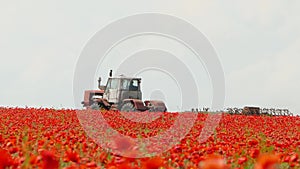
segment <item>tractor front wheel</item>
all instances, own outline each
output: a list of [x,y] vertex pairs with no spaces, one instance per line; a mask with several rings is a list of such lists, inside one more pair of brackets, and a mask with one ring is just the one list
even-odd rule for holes
[[109,109],[105,107],[102,103],[95,102],[91,105],[91,109],[94,110],[99,110],[104,111],[102,110],[107,110]]
[[92,104],[91,107],[92,110],[100,110],[100,107],[98,103],[96,102]]

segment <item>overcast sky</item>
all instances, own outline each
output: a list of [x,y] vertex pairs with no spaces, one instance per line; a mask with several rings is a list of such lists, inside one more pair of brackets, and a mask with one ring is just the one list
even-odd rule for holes
[[7,106],[61,107],[74,107],[72,88],[74,72],[77,60],[85,44],[95,33],[108,24],[123,17],[146,12],[154,12],[167,14],[179,17],[191,23],[204,33],[216,49],[224,70],[226,85],[226,94],[225,107],[242,107],[246,105],[255,105],[263,107],[288,108],[295,114],[300,113],[300,93],[299,89],[300,83],[300,56],[300,1],[294,0],[285,1],[279,0],[223,1],[219,0],[207,1],[196,0],[188,1],[143,1],[139,0],[133,1],[60,1],[56,0],[46,1],[12,1],[0,1],[0,75],[1,79],[0,88],[0,105]]

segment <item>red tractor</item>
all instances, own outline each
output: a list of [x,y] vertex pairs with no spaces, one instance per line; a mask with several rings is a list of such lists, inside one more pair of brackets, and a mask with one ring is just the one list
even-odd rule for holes
[[82,102],[83,106],[88,109],[103,110],[118,110],[126,112],[145,111],[159,112],[163,112],[168,111],[163,101],[155,100],[150,100],[142,101],[141,83],[141,78],[136,78],[126,77],[122,75],[118,77],[112,77],[112,72],[111,70],[108,78],[106,86],[101,86],[101,77],[98,81],[98,86],[99,90],[86,90],[84,94],[84,101]]

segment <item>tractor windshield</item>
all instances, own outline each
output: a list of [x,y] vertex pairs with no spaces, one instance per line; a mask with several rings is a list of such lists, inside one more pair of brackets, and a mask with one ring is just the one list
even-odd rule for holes
[[109,79],[109,80],[107,84],[107,89],[117,89],[118,87],[119,79]]

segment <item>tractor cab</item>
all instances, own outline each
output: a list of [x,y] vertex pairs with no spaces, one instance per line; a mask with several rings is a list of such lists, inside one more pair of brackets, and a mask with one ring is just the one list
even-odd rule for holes
[[140,89],[141,78],[131,78],[123,76],[118,76],[120,77],[109,78],[107,82],[103,97],[105,99],[110,103],[114,104],[118,104],[122,102],[125,99],[140,99],[142,98],[141,87]]

